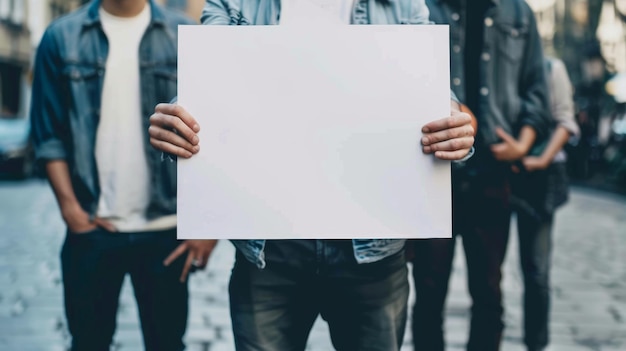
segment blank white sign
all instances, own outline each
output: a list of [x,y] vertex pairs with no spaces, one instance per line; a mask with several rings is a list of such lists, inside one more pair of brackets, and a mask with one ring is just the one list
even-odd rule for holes
[[179,26],[178,102],[199,121],[201,151],[190,160],[178,159],[178,238],[256,239],[339,238],[426,238],[451,236],[451,201],[450,164],[422,153],[420,143],[422,126],[427,122],[448,116],[450,108],[448,26],[346,26]]

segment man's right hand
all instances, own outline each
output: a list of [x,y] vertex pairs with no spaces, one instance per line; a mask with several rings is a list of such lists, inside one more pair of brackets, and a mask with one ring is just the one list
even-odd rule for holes
[[155,107],[155,112],[150,118],[150,126],[149,128],[150,142],[153,147],[164,152],[180,157],[189,158],[199,151],[199,139],[197,134],[200,130],[200,126],[190,114],[181,106],[174,104],[160,104]]
[[88,213],[84,211],[79,204],[74,204],[72,205],[64,206],[61,211],[62,212],[62,216],[68,228],[71,233],[80,234],[87,233],[92,231],[99,227],[101,227],[110,232],[114,232],[118,230],[109,222],[99,218],[95,218],[92,222]]

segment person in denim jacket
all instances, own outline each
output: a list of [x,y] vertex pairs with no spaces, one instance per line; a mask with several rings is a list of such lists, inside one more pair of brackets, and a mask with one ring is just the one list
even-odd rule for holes
[[193,260],[200,266],[204,265],[215,243],[206,241],[178,241],[176,237],[176,166],[161,162],[161,154],[148,145],[148,123],[155,104],[170,100],[176,94],[177,26],[194,22],[146,0],[97,0],[53,22],[47,29],[40,43],[35,61],[31,111],[32,133],[37,159],[45,169],[68,229],[61,255],[66,315],[73,350],[109,350],[115,329],[119,295],[126,273],[130,275],[137,301],[146,350],[184,350],[183,338],[187,321],[188,291],[185,278]]
[[[333,344],[337,350],[373,350],[388,351],[399,350],[404,336],[409,288],[404,253],[405,240],[238,240],[233,242],[237,249],[236,260],[230,283],[230,306],[236,350],[304,350],[310,329],[319,314],[328,322]],[[335,16],[351,24],[428,24],[428,11],[423,0],[305,0],[327,10],[328,16]],[[181,105],[162,104],[157,106],[151,120],[150,134],[152,146],[171,155],[188,158],[199,152],[198,123]],[[201,22],[206,25],[275,25],[287,20],[289,11],[280,12],[293,4],[288,0],[207,0]],[[474,132],[470,116],[460,112],[456,102],[452,102],[452,116],[434,121],[424,126],[423,146],[425,152],[445,160],[456,160],[468,158],[472,149]]]
[[[453,169],[453,234],[461,236],[467,263],[468,286],[472,301],[468,351],[499,351],[504,326],[502,315],[501,266],[504,260],[508,241],[511,212],[511,185],[518,180],[512,170],[512,165],[519,164],[532,148],[546,140],[550,135],[552,120],[549,114],[548,96],[541,43],[534,16],[529,6],[522,0],[427,0],[431,21],[450,25],[451,84],[456,95],[477,117],[476,155],[462,166]],[[445,350],[443,330],[444,310],[456,239],[414,241],[413,272],[416,290],[412,329],[416,350],[441,351]]]

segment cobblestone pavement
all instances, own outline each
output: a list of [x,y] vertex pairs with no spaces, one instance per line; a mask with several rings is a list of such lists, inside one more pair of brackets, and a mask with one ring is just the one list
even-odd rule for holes
[[[552,351],[626,351],[626,198],[575,188],[570,203],[557,215],[553,269]],[[48,351],[64,350],[68,340],[63,313],[59,260],[59,252],[64,230],[53,196],[46,183],[40,180],[31,180],[23,182],[0,181],[0,333],[0,351]],[[194,274],[190,281],[191,298],[189,327],[186,340],[190,351],[209,351],[234,350],[228,310],[227,284],[234,250],[229,242],[221,242],[215,252],[207,271]],[[469,300],[465,286],[465,268],[459,244],[448,302],[446,323],[448,351],[462,350],[467,337]],[[506,332],[503,351],[521,351],[521,283],[518,262],[516,235],[512,235],[505,270]],[[115,344],[117,350],[141,350],[141,338],[138,326],[137,312],[131,290],[127,281],[122,293]],[[307,351],[332,350],[325,323],[319,319],[311,334]],[[405,351],[411,350],[408,333]]]

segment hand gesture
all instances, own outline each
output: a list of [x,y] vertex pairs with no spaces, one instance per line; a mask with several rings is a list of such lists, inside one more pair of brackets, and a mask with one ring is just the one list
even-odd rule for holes
[[501,143],[495,144],[491,146],[491,150],[496,160],[503,161],[514,161],[518,160],[524,156],[527,152],[526,148],[513,137],[507,133],[501,128],[497,126],[496,130],[496,134],[503,140]]
[[473,121],[470,115],[457,109],[453,108],[450,117],[431,122],[425,125],[422,129],[423,135],[422,140],[423,152],[429,154],[433,154],[438,158],[444,160],[458,160],[464,158],[470,151],[474,143],[475,128],[473,126]]
[[210,256],[217,243],[217,240],[185,240],[165,259],[164,264],[165,266],[169,266],[172,262],[185,253],[187,253],[187,257],[183,269],[180,279],[181,283],[185,281],[192,266],[202,269],[206,267]]
[[65,207],[61,209],[62,217],[71,233],[80,234],[86,233],[94,230],[99,227],[111,232],[117,231],[115,227],[109,222],[100,218],[95,218],[92,222],[88,213],[84,211],[78,203]]
[[149,132],[151,145],[155,148],[162,151],[179,157],[188,158],[199,151],[199,139],[197,134],[200,130],[200,126],[190,114],[181,106],[174,104],[160,104],[155,107],[155,112],[150,118],[150,123]]

